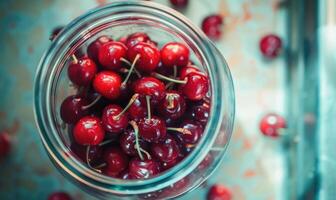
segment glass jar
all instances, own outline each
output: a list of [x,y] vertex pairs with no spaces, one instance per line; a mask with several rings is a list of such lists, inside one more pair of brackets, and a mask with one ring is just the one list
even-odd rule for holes
[[[226,149],[231,135],[234,119],[235,102],[233,84],[228,66],[220,53],[205,35],[185,17],[174,10],[156,3],[139,1],[130,1],[110,4],[93,10],[76,19],[66,26],[53,42],[42,58],[36,76],[34,93],[35,115],[41,138],[50,158],[56,167],[70,180],[94,196],[105,199],[113,197],[132,199],[142,198],[149,199],[165,199],[179,196],[197,187],[210,176],[219,165]],[[191,50],[191,59],[209,76],[211,84],[210,96],[211,104],[209,120],[201,139],[192,152],[176,166],[152,178],[144,180],[121,180],[106,176],[91,170],[72,155],[69,149],[70,141],[68,132],[64,130],[59,110],[61,102],[66,97],[77,92],[69,84],[67,76],[67,64],[69,56],[78,48],[86,48],[89,43],[98,37],[105,34],[112,35],[114,39],[135,32],[147,32],[153,40],[163,44],[172,41],[179,41],[188,45]]]

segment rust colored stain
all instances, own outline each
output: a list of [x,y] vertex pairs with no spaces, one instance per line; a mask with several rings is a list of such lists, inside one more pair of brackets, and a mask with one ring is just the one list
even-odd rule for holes
[[243,147],[245,150],[249,150],[252,149],[253,146],[251,141],[248,139],[244,139],[243,142]]
[[248,3],[245,3],[242,5],[243,9],[243,21],[246,22],[252,19],[252,15],[250,9],[250,5],[249,7]]
[[97,4],[100,6],[101,6],[107,3],[107,1],[105,0],[96,0]]
[[31,46],[29,46],[27,50],[28,53],[31,54],[34,52],[34,48]]
[[224,0],[222,1],[220,1],[219,8],[219,14],[225,18],[226,17],[232,16],[231,15],[231,11],[230,13],[229,7],[226,1]]
[[252,178],[256,176],[256,172],[254,170],[250,169],[249,169],[245,171],[244,176],[246,178]]

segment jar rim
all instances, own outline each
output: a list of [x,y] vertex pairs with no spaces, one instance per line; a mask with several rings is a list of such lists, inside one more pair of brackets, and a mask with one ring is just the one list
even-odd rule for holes
[[[230,114],[232,118],[226,125],[226,133],[229,140],[232,132],[235,105],[233,84],[229,69],[223,57],[214,57],[213,53],[218,51],[210,40],[205,36],[203,32],[196,27],[183,15],[172,9],[157,3],[149,2],[130,1],[126,2],[122,2],[115,2],[102,7],[96,8],[77,18],[64,28],[58,37],[52,43],[44,55],[41,60],[35,77],[34,94],[34,109],[35,117],[41,138],[51,160],[59,166],[68,174],[77,180],[79,180],[87,185],[104,191],[122,194],[122,191],[117,188],[122,187],[126,187],[121,190],[129,189],[128,195],[132,189],[131,194],[137,194],[149,192],[153,190],[153,185],[157,188],[163,188],[168,186],[191,173],[194,168],[200,164],[210,150],[220,129],[221,123],[224,118],[223,100],[225,102],[222,86],[227,85],[227,92],[231,98],[232,106]],[[81,167],[78,161],[69,159],[59,151],[65,148],[65,146],[58,136],[55,122],[52,118],[51,98],[51,87],[53,80],[45,70],[46,68],[50,68],[50,64],[56,51],[60,49],[75,33],[80,24],[84,24],[90,19],[96,17],[105,12],[111,12],[116,9],[121,10],[125,10],[131,13],[134,7],[143,12],[156,12],[156,14],[168,17],[164,20],[178,21],[178,25],[196,36],[201,42],[199,47],[205,55],[207,62],[205,66],[209,72],[211,87],[211,106],[210,113],[216,117],[210,117],[204,135],[191,153],[181,162],[170,170],[150,179],[140,180],[121,180],[106,176]],[[230,83],[224,83],[220,76],[226,76]],[[223,154],[228,146],[228,140],[224,147]],[[48,132],[53,132],[53,137],[49,138]],[[209,64],[210,60],[216,64]],[[89,30],[91,27],[85,27]],[[178,171],[180,175],[176,175]]]

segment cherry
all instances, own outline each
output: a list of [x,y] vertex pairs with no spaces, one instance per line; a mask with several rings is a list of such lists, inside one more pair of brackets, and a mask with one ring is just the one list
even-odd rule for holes
[[159,101],[164,98],[165,92],[165,87],[163,83],[159,80],[155,78],[151,77],[143,77],[134,82],[134,89],[135,93],[137,93],[141,95],[148,96],[150,97],[152,102],[156,104]]
[[69,65],[68,70],[68,75],[70,80],[75,84],[79,86],[86,86],[90,85],[94,77],[97,72],[97,68],[95,62],[89,58],[88,57],[84,57],[77,60],[77,59],[74,55],[74,61]]
[[162,62],[160,62],[157,67],[156,69],[156,73],[157,71],[160,75],[161,74],[165,76],[168,76],[169,77],[174,75],[174,68],[169,67],[169,68],[163,65]]
[[169,118],[173,120],[182,117],[186,109],[186,105],[184,97],[178,92],[176,91],[167,91],[165,96],[166,97],[162,99],[158,105],[157,110],[160,115],[165,118]]
[[128,36],[127,40],[126,41],[126,46],[129,48],[133,47],[135,45],[140,42],[142,42],[146,43],[150,41],[150,37],[145,33],[141,32],[138,32],[134,33]]
[[[134,129],[126,129],[126,131],[121,135],[120,140],[120,145],[123,151],[127,154],[131,156],[136,156],[139,154],[136,148],[136,134]],[[139,145],[142,150],[144,150],[148,149],[148,143],[143,140],[140,138],[138,138]]]
[[82,97],[81,97],[74,95],[66,98],[62,103],[60,109],[60,115],[62,119],[65,123],[73,124],[77,122],[80,118],[88,114],[88,110],[83,108],[90,103],[87,100]]
[[138,123],[139,131],[141,138],[148,142],[158,142],[164,140],[164,139],[166,136],[166,125],[164,121],[159,118],[155,116],[152,116],[152,117],[140,119]]
[[281,130],[287,128],[286,121],[282,116],[272,113],[271,113],[266,115],[261,119],[260,124],[260,131],[266,136],[275,137],[279,137],[277,136],[281,135]]
[[4,132],[0,133],[0,159],[4,158],[5,157],[10,153],[11,147],[11,140],[9,134],[7,132]]
[[187,80],[187,82],[185,84],[181,85],[181,89],[184,95],[190,100],[196,101],[199,100],[203,99],[206,95],[209,89],[209,82],[208,77],[199,73],[189,73],[186,78]]
[[208,16],[202,21],[202,29],[205,34],[210,38],[214,40],[219,40],[222,34],[222,30],[223,20],[222,16],[218,15],[219,14],[216,14]]
[[50,41],[53,41],[62,30],[63,30],[64,26],[59,26],[53,29],[51,34],[49,38]]
[[180,73],[180,79],[184,80],[190,73],[199,73],[204,75],[206,75],[199,70],[199,69],[192,65],[188,65],[188,66],[181,68],[179,75]]
[[120,37],[118,41],[126,45],[127,47],[127,44],[128,36],[122,36],[124,37]]
[[274,34],[268,34],[261,38],[259,46],[260,48],[261,53],[266,57],[271,59],[277,57],[279,54],[282,48],[282,42],[279,36],[278,36]]
[[86,162],[95,163],[99,162],[101,159],[102,150],[101,146],[97,145],[93,146],[90,146],[89,151],[88,153],[87,151],[87,147],[80,145],[74,142],[73,142],[70,147],[71,151],[81,160],[86,163]]
[[121,78],[118,74],[111,71],[100,71],[95,77],[93,81],[93,86],[96,91],[103,96],[111,100],[115,99],[119,97],[120,93],[121,82],[122,82]]
[[146,100],[144,96],[141,96],[135,100],[128,110],[128,113],[131,119],[138,120],[147,116],[148,115],[147,110],[147,105]]
[[162,169],[163,170],[167,170],[175,166],[180,160],[177,158],[173,160],[168,162],[161,162],[161,165],[160,165]]
[[103,127],[102,127],[100,119],[96,117],[87,116],[82,118],[78,121],[74,127],[73,131],[73,135],[75,140],[78,144],[85,145],[97,145],[101,143],[103,141],[105,134]]
[[117,70],[121,68],[122,66],[122,59],[126,57],[127,48],[123,43],[114,41],[112,41],[107,43],[106,43],[101,46],[98,53],[98,59],[102,66],[110,70]]
[[206,125],[208,121],[210,110],[210,105],[208,101],[206,101],[202,100],[202,101],[195,104],[190,107],[190,111],[189,112],[190,118],[202,124],[202,125]]
[[136,68],[141,71],[145,72],[149,72],[154,71],[157,67],[160,61],[160,51],[154,46],[150,44],[142,42],[139,42],[133,46],[128,49],[127,53],[127,57],[130,61],[134,61],[137,56],[140,56],[139,60],[136,63]]
[[160,173],[160,168],[159,163],[155,161],[150,159],[142,160],[141,159],[136,157],[131,160],[129,164],[129,172],[130,176],[136,179],[147,179],[159,173]]
[[88,56],[96,62],[98,62],[98,57],[99,49],[105,44],[114,40],[108,36],[104,35],[102,35],[95,40],[88,46],[87,51]]
[[170,3],[174,6],[178,8],[185,8],[188,4],[188,0],[170,0]]
[[161,53],[161,62],[162,62],[164,66],[169,67],[175,67],[173,66],[180,67],[184,67],[188,64],[189,60],[189,50],[184,44],[176,42],[170,42],[163,46],[160,53]]
[[104,153],[104,160],[106,164],[106,166],[104,169],[104,173],[110,176],[115,177],[116,177],[123,171],[128,168],[129,159],[127,155],[118,147],[111,147],[107,149],[106,149]]
[[207,200],[230,200],[232,199],[232,195],[230,190],[226,187],[222,185],[218,184],[212,185],[208,192],[207,196]]
[[123,112],[123,110],[120,106],[116,105],[108,105],[108,106],[104,108],[102,116],[102,123],[105,130],[109,132],[114,134],[118,134],[122,132],[128,125],[128,117],[125,113],[121,113]]
[[166,162],[168,163],[173,161],[176,160],[179,154],[179,148],[175,139],[171,136],[167,135],[166,139],[163,141],[158,143],[154,143],[151,145],[151,149],[152,155],[160,161],[162,162]]
[[190,134],[179,134],[179,135],[182,139],[184,143],[191,144],[196,144],[199,140],[202,135],[203,131],[203,127],[200,125],[194,122],[189,120],[185,120],[181,125],[180,127],[183,129],[184,129],[188,130]]
[[53,193],[48,196],[48,200],[72,200],[71,196],[67,193],[63,192],[55,192]]
[[122,180],[126,180],[133,179],[129,173],[129,172],[130,171],[126,170],[124,171],[119,174],[119,178],[124,179]]

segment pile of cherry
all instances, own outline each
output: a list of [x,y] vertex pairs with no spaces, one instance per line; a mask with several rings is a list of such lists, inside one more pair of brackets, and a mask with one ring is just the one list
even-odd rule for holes
[[192,64],[188,47],[182,43],[174,42],[167,43],[160,48],[147,34],[138,32],[122,38],[116,41],[107,36],[100,36],[88,46],[86,55],[77,58],[76,53],[70,58],[68,69],[68,76],[70,80],[77,88],[77,94],[66,98],[61,105],[60,114],[63,121],[69,125],[69,135],[72,140],[71,151],[93,170],[113,177],[125,179],[145,179],[158,174],[176,165],[189,154],[201,138],[208,119],[210,106],[209,93],[210,82],[208,76]]

